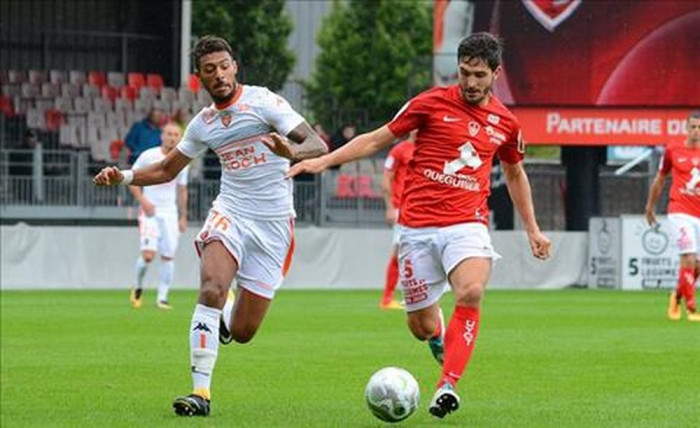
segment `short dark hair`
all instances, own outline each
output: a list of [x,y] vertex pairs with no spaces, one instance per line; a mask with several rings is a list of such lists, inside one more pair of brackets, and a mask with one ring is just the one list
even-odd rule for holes
[[502,62],[503,43],[501,39],[487,32],[478,32],[470,35],[461,40],[458,49],[458,63],[465,58],[470,59],[475,58],[483,61],[488,65],[491,70],[495,70]]
[[199,70],[199,62],[202,57],[208,54],[216,52],[224,51],[228,52],[232,59],[236,59],[232,49],[228,42],[222,38],[210,35],[206,35],[199,39],[193,50],[193,58],[196,70]]
[[689,120],[692,119],[700,119],[700,110],[696,110],[696,111],[691,112],[688,118]]

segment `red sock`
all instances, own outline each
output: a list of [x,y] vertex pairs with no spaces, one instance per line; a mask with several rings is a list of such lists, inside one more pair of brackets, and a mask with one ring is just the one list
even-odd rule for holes
[[686,299],[686,306],[688,310],[692,312],[695,311],[694,286],[695,278],[695,267],[681,267],[679,270],[679,275],[677,293],[681,296]]
[[445,336],[445,353],[442,377],[438,385],[439,386],[445,381],[450,382],[454,387],[462,375],[473,351],[479,328],[479,309],[470,307],[460,306],[456,306],[447,328]]
[[386,281],[382,298],[382,303],[389,303],[392,299],[398,280],[399,273],[398,266],[398,259],[396,255],[393,255],[389,261],[387,265],[386,272]]

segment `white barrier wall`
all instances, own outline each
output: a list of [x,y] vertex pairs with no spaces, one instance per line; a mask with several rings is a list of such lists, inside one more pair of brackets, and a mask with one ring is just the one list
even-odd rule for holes
[[[138,235],[135,227],[42,227],[19,224],[10,226],[0,226],[0,284],[2,289],[127,288],[132,285],[135,260],[138,254]],[[378,289],[383,287],[385,270],[391,243],[391,231],[387,229],[353,229],[308,227],[296,229],[296,249],[292,266],[283,287],[287,289],[313,288],[319,289],[361,288]],[[531,256],[524,232],[493,232],[494,247],[504,257],[495,265],[490,284],[491,288],[557,288],[586,283],[587,234],[583,232],[553,232],[549,234],[554,246],[554,256],[546,262],[536,260]],[[174,284],[175,288],[197,288],[199,281],[199,264],[192,242],[198,229],[190,228],[181,239],[177,254]],[[158,261],[153,263],[146,278],[146,285],[154,287],[157,280]]]

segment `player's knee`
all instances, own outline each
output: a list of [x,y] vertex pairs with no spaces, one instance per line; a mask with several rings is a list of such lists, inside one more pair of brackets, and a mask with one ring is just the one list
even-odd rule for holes
[[455,299],[455,303],[459,305],[466,306],[478,306],[481,301],[483,296],[484,284],[478,283],[473,283],[460,287],[454,290]]
[[250,342],[256,334],[257,329],[252,326],[244,326],[240,327],[234,326],[231,331],[232,335],[234,341],[240,344],[244,344]]
[[227,294],[227,289],[219,279],[213,276],[212,276],[203,278],[199,293],[199,301],[207,306],[221,308],[225,302]]
[[407,324],[412,334],[419,340],[426,340],[430,338],[433,334],[437,326],[431,324],[427,319],[419,317],[413,317],[409,316],[407,320]]
[[153,260],[155,255],[151,252],[145,252],[141,254],[143,259],[146,263],[151,263]]

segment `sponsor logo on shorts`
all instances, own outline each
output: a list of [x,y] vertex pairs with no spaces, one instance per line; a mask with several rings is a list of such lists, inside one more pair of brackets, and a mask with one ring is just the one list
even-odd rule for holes
[[425,280],[421,279],[410,278],[401,280],[401,285],[404,291],[404,296],[406,304],[415,304],[423,301],[428,298],[428,287]]

